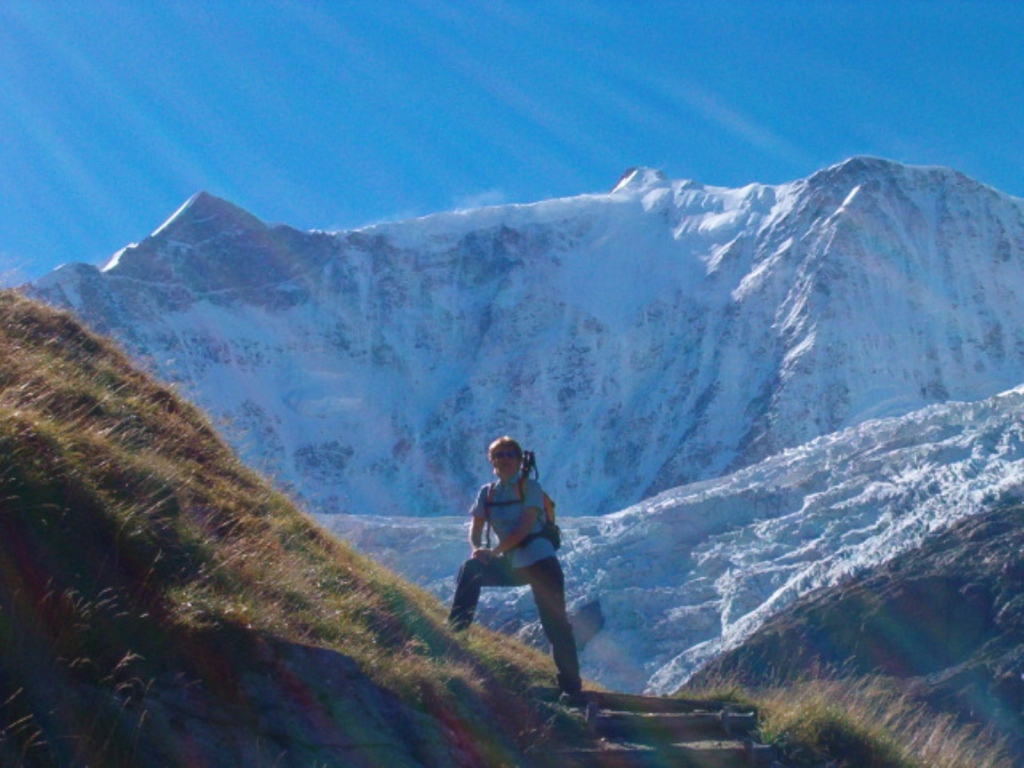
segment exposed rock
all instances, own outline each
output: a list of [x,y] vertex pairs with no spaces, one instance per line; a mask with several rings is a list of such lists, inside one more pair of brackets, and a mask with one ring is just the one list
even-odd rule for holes
[[1024,754],[1024,588],[1024,507],[1013,505],[967,518],[927,540],[922,546],[838,586],[812,593],[769,621],[742,645],[709,663],[693,678],[695,683],[720,676],[735,677],[752,684],[784,682],[825,669],[853,675],[881,674],[905,680],[909,690],[937,708],[993,726],[1012,741],[1018,753]]

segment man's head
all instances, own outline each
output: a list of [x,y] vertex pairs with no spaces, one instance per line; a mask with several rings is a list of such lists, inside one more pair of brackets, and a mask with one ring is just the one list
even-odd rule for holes
[[522,458],[522,449],[518,442],[509,436],[503,436],[491,443],[488,449],[488,457],[494,469],[495,474],[505,479],[515,474],[519,470]]

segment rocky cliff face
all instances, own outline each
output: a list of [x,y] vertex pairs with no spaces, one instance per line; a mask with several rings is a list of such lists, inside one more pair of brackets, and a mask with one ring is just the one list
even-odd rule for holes
[[463,510],[472,489],[487,473],[483,447],[497,434],[512,433],[539,452],[544,480],[567,514],[604,514],[685,482],[712,478],[871,417],[906,413],[931,402],[988,397],[1024,379],[1024,205],[951,171],[858,157],[790,185],[719,189],[642,170],[629,173],[611,193],[461,212],[331,234],[268,226],[225,201],[200,193],[142,243],[124,249],[103,270],[81,265],[63,267],[31,287],[47,301],[72,308],[97,329],[114,337],[224,422],[224,429],[243,456],[324,513],[439,515]]

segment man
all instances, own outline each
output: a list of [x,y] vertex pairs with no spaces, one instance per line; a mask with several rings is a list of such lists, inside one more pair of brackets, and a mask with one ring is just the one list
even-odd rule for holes
[[[522,474],[522,449],[512,437],[504,436],[489,445],[488,456],[497,480],[481,488],[471,509],[472,522],[469,537],[472,554],[461,568],[448,622],[455,631],[466,630],[472,622],[482,587],[530,585],[542,626],[551,645],[559,689],[570,696],[580,695],[581,683],[575,637],[566,613],[564,590],[564,575],[550,540],[540,535],[545,520],[542,515],[543,493],[538,481]],[[499,541],[493,549],[483,547],[484,529],[493,530]]]

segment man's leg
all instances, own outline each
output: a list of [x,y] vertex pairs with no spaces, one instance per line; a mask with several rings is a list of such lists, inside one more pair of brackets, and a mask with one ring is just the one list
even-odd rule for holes
[[531,587],[543,628],[552,648],[552,654],[557,670],[557,679],[560,690],[573,695],[579,693],[582,688],[577,649],[572,627],[567,616],[564,592],[564,574],[556,557],[549,557],[523,569]]
[[460,631],[467,629],[473,620],[481,589],[486,586],[510,586],[515,583],[510,569],[504,560],[496,558],[486,563],[478,559],[472,558],[464,562],[459,572],[456,589],[447,623],[453,630]]

